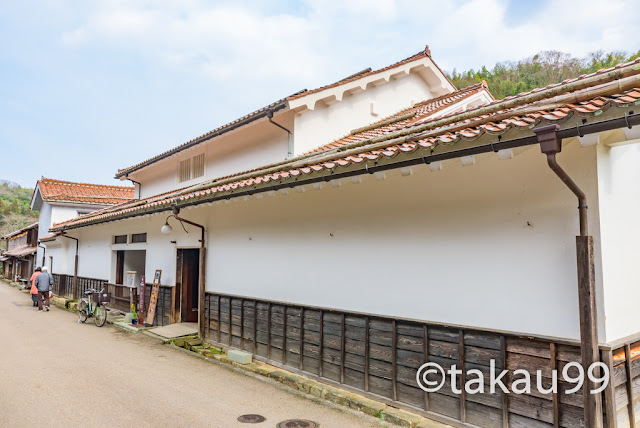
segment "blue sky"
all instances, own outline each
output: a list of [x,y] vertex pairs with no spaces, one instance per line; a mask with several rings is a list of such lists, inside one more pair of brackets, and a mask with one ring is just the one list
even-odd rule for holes
[[542,50],[558,49],[580,57],[596,49],[638,51],[640,4],[619,0],[574,2],[477,0],[460,1],[356,0],[261,1],[31,0],[18,1],[0,0],[0,177],[31,187],[40,176],[76,181],[117,184],[113,177],[116,170],[136,163],[296,91],[329,83],[369,66],[382,67],[430,46],[434,60],[445,70],[475,68],[505,60],[518,60]]

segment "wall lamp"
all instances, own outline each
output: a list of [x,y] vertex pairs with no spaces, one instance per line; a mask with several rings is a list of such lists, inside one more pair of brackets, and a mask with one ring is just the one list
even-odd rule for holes
[[173,217],[177,219],[180,223],[186,233],[188,233],[183,223],[182,219],[179,218],[174,215],[169,215],[165,221],[165,223],[161,228],[161,233],[165,235],[167,235],[171,234],[173,230],[171,226],[169,225],[168,220],[169,218]]

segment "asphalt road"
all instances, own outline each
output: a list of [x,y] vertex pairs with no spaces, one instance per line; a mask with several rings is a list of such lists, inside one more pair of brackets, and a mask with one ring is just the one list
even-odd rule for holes
[[[140,426],[273,427],[283,420],[298,418],[315,421],[322,427],[381,427],[382,421],[303,396],[273,382],[243,375],[164,346],[158,341],[142,334],[128,334],[110,326],[99,328],[90,320],[85,324],[78,324],[76,314],[53,307],[50,312],[39,313],[31,305],[31,297],[0,281],[0,423],[0,427],[62,426],[105,427]],[[254,413],[262,415],[268,419],[260,424],[244,424],[237,421],[237,416]]]

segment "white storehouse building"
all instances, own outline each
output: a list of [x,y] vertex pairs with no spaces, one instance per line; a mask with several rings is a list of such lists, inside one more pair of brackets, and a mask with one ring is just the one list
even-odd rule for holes
[[47,254],[68,262],[53,264],[54,274],[73,276],[75,243],[61,235],[78,239],[78,276],[120,286],[128,271],[151,279],[161,269],[162,301],[156,323],[197,321],[206,340],[252,352],[256,358],[365,393],[456,426],[594,426],[629,426],[630,418],[640,418],[637,389],[628,389],[640,373],[620,374],[602,394],[565,396],[554,394],[456,394],[449,388],[427,394],[416,385],[417,368],[426,361],[488,370],[490,358],[504,368],[548,371],[574,361],[602,361],[618,374],[640,354],[640,275],[634,265],[640,258],[640,144],[640,62],[625,64],[502,100],[494,100],[484,82],[458,91],[432,60],[429,49],[378,71],[367,70],[322,88],[294,94],[148,160],[118,171],[115,177],[136,183],[136,199],[53,225],[46,240]]

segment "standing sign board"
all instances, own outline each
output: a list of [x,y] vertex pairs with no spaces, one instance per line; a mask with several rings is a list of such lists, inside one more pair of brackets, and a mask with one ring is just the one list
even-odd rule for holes
[[141,275],[138,293],[139,298],[138,307],[138,312],[142,314],[144,313],[145,309],[146,280],[145,275]]
[[161,270],[156,270],[155,273],[151,292],[148,312],[147,317],[145,321],[145,326],[149,327],[153,326],[154,319],[155,317],[160,286]]

